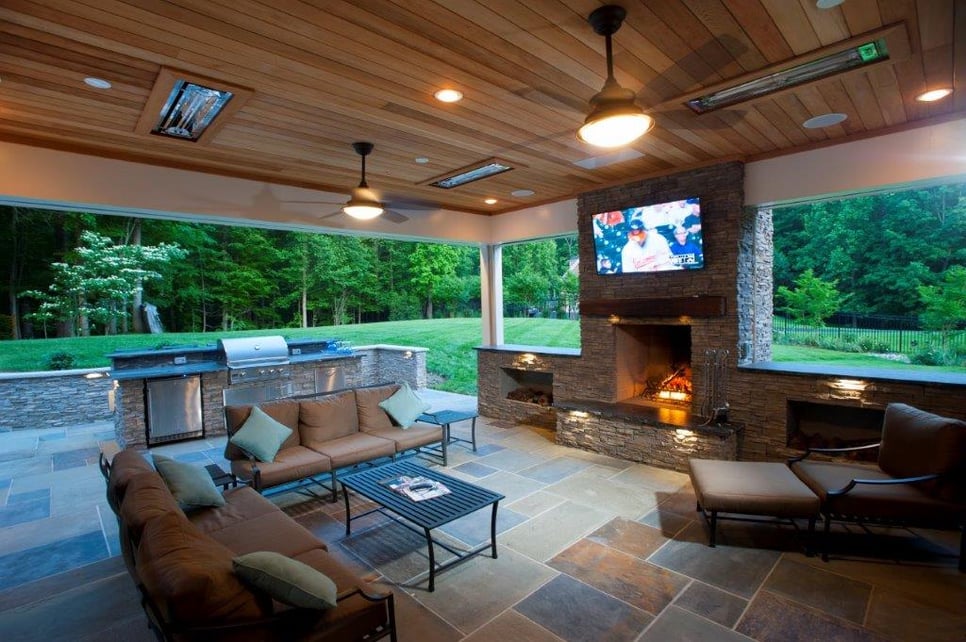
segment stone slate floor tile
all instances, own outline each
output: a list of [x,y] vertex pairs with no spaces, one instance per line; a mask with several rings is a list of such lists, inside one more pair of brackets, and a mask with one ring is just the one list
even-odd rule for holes
[[73,450],[54,453],[51,456],[53,464],[53,471],[62,470],[96,463],[99,452],[98,448],[94,447],[90,447]]
[[465,638],[463,642],[492,642],[496,640],[507,642],[560,642],[561,638],[555,635],[548,630],[513,610],[508,610],[492,620]]
[[818,640],[829,641],[839,640],[853,642],[882,642],[886,639],[869,630],[847,621],[814,610],[766,590],[762,590],[755,597],[736,628],[737,631],[762,642],[813,642]]
[[718,623],[728,628],[732,628],[748,605],[748,601],[744,599],[698,581],[693,581],[689,587],[678,597],[674,604],[676,606]]
[[897,640],[915,640],[919,642],[962,642],[966,637],[966,610],[962,602],[951,608],[945,608],[946,605],[938,604],[922,594],[905,594],[892,590],[888,587],[875,587],[865,626],[879,633],[885,637]]
[[520,613],[568,642],[618,642],[635,640],[654,617],[567,575],[561,575],[550,581],[513,608]]
[[586,537],[590,540],[611,547],[640,558],[645,559],[669,540],[657,529],[632,521],[622,518],[615,518]]
[[672,606],[661,614],[647,629],[638,642],[747,642],[748,638],[728,628],[683,609]]
[[475,478],[483,478],[496,473],[500,470],[489,466],[478,463],[475,461],[468,461],[452,468],[452,470],[460,472],[471,476]]
[[637,521],[643,524],[652,527],[660,531],[663,536],[670,538],[676,535],[693,523],[693,519],[677,513],[663,510],[659,508],[648,513]]
[[622,601],[654,615],[660,614],[691,581],[685,577],[648,563],[641,559],[584,538],[547,562],[550,567],[577,579]]
[[588,467],[590,463],[575,458],[565,457],[559,457],[516,472],[521,476],[547,484],[552,484],[562,480]]
[[810,566],[783,559],[776,567],[764,585],[765,589],[784,596],[832,615],[862,624],[868,607],[873,586]]
[[7,501],[8,506],[15,504],[38,500],[50,500],[50,488],[43,488],[20,493],[9,494]]
[[751,597],[762,584],[780,557],[780,553],[772,550],[753,548],[739,548],[720,544],[714,548],[708,547],[702,525],[692,524],[648,558],[650,562],[699,580],[743,597]]
[[[487,507],[442,526],[439,530],[463,542],[470,547],[474,547],[490,540],[492,510]],[[507,508],[499,508],[497,512],[496,530],[498,543],[500,534],[527,520],[528,517]]]
[[50,544],[0,556],[0,591],[5,589],[61,572],[67,569],[107,558],[109,553],[102,531],[94,531],[82,535],[66,539]]
[[482,457],[493,454],[505,449],[504,446],[497,444],[479,444],[479,435],[478,433],[477,450],[474,454],[478,457]]
[[10,503],[8,497],[8,505],[0,509],[0,528],[4,528],[24,523],[46,518],[50,516],[50,502],[49,497],[32,500]]

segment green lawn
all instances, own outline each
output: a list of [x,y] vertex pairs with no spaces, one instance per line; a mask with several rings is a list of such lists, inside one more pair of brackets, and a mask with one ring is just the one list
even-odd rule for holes
[[[474,348],[482,343],[481,322],[479,318],[459,318],[391,322],[298,329],[265,330],[230,333],[171,333],[156,335],[101,336],[66,339],[43,339],[0,342],[0,372],[18,372],[44,370],[48,359],[53,353],[68,352],[73,356],[76,368],[110,366],[110,361],[104,356],[116,350],[149,348],[177,345],[210,345],[222,337],[279,333],[287,337],[320,337],[346,340],[357,346],[372,344],[390,344],[428,348],[427,367],[432,388],[468,394],[476,394],[477,364]],[[579,347],[580,341],[578,321],[534,318],[507,318],[504,322],[506,343],[550,347]],[[868,368],[898,368],[922,371],[966,373],[966,368],[941,368],[905,364],[864,354],[839,352],[811,347],[774,345],[773,361],[788,362],[821,363]]]

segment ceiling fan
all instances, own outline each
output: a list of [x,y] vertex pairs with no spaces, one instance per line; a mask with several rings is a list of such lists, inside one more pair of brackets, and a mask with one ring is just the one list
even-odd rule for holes
[[389,222],[400,223],[410,220],[406,216],[387,208],[388,204],[380,200],[376,192],[369,187],[366,178],[366,157],[372,152],[374,145],[370,142],[356,142],[351,144],[355,151],[361,158],[361,179],[359,185],[352,189],[349,201],[345,203],[341,209],[322,218],[329,218],[343,213],[359,220],[371,220],[383,215]]

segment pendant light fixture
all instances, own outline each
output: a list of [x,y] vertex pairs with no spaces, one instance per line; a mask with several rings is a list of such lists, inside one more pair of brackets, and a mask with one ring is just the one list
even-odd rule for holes
[[654,126],[654,119],[645,113],[636,105],[634,92],[620,86],[613,74],[613,61],[611,36],[619,30],[626,15],[626,10],[622,7],[614,5],[604,5],[593,11],[588,17],[588,21],[596,33],[605,37],[606,48],[607,78],[601,91],[590,100],[591,110],[577,134],[578,139],[596,146],[610,148],[626,145],[641,137]]
[[374,145],[368,142],[355,142],[352,147],[361,158],[361,180],[358,186],[352,190],[350,200],[343,206],[342,211],[349,216],[361,220],[371,220],[381,215],[384,211],[384,205],[376,196],[369,187],[366,180],[366,156],[372,152]]

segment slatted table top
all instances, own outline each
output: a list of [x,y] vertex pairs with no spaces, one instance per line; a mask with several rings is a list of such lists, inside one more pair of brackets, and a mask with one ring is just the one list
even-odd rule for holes
[[[339,481],[346,487],[388,509],[422,528],[433,529],[504,499],[503,495],[411,462],[396,462],[339,477]],[[386,481],[404,475],[412,477],[421,476],[443,483],[450,490],[448,494],[418,502],[390,489]]]

